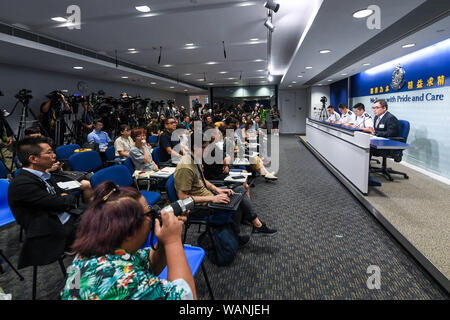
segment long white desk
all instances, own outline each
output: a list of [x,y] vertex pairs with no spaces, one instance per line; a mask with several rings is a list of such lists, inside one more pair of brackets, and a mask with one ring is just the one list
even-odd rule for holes
[[359,130],[328,123],[308,118],[306,121],[306,140],[310,146],[314,148],[323,158],[364,194],[368,193],[369,168],[370,150],[370,135]]

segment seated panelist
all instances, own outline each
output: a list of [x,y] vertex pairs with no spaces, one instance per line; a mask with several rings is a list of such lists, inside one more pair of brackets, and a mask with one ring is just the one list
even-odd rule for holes
[[327,108],[327,109],[329,116],[327,120],[325,121],[329,122],[334,123],[339,121],[340,119],[340,115],[335,111],[333,106],[329,105]]
[[340,104],[338,107],[339,111],[341,112],[341,116],[340,120],[336,122],[337,124],[348,125],[355,124],[356,118],[354,113],[350,110],[348,108],[345,104]]

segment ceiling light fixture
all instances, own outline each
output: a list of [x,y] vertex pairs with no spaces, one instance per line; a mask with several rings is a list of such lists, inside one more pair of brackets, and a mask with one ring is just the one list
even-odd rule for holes
[[402,45],[402,48],[408,48],[413,47],[416,45],[413,43],[409,44]]
[[148,6],[144,5],[142,6],[137,6],[135,7],[137,11],[141,12],[146,13],[151,11],[151,8]]
[[83,67],[79,66],[75,66],[72,68],[79,70],[81,70],[85,68]]
[[120,78],[125,79],[129,78],[127,77],[129,76],[123,76]]
[[273,81],[273,76],[269,74],[267,78],[270,82]]
[[329,53],[332,51],[328,49],[323,49],[325,50],[320,50],[319,53],[324,54]]
[[296,76],[299,78],[300,78],[304,77],[301,75]]
[[128,51],[136,51],[136,49],[134,48],[129,48]]
[[249,40],[251,41],[259,41],[259,38],[253,38],[251,39]]
[[361,9],[363,10],[359,10],[353,13],[353,17],[358,19],[367,17],[371,15],[374,11],[369,9]]
[[67,19],[62,17],[54,17],[50,19],[57,22],[61,22],[62,23],[67,21]]
[[174,86],[170,86],[170,89],[174,89],[175,87]]
[[345,76],[349,74],[346,73],[342,73],[344,74],[341,74],[341,76]]
[[363,66],[369,66],[371,64],[369,63],[364,63]]
[[304,68],[306,69],[312,69],[312,67],[311,66],[307,66],[307,67]]
[[152,82],[149,84],[156,85],[156,82]]
[[187,73],[183,75],[188,76],[193,75],[190,73]]
[[163,67],[168,68],[170,67],[173,67],[173,65],[167,64],[165,65],[161,66]]
[[279,8],[280,8],[280,4],[277,3],[273,0],[269,0],[265,2],[264,7],[265,7],[270,10],[273,10],[275,13],[278,12]]
[[222,71],[218,73],[222,74],[227,74],[229,72],[225,71]]
[[218,64],[218,62],[212,61],[205,63],[208,65],[213,65]]

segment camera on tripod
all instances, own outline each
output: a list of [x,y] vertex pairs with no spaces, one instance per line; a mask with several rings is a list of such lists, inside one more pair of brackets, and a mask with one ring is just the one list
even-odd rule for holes
[[20,90],[18,94],[14,95],[16,96],[14,97],[25,104],[28,104],[30,99],[32,99],[33,98],[31,94],[32,92],[31,90],[23,89],[21,90]]
[[325,105],[327,101],[327,98],[324,96],[322,96],[320,100],[321,103]]

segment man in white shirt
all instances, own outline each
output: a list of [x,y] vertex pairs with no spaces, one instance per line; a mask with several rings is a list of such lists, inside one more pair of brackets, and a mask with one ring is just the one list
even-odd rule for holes
[[337,124],[347,124],[345,125],[353,124],[354,126],[356,119],[355,114],[350,110],[348,108],[345,104],[340,104],[338,107],[338,108],[341,113],[341,117]]
[[333,106],[329,105],[327,108],[329,116],[327,120],[326,121],[331,123],[338,122],[340,119],[340,115],[335,111]]
[[373,120],[371,116],[366,112],[365,113],[365,108],[364,104],[360,103],[357,103],[353,108],[353,110],[356,116],[355,123],[353,124],[349,124],[349,126],[363,130],[365,132],[371,132],[371,128],[375,127],[374,126]]

